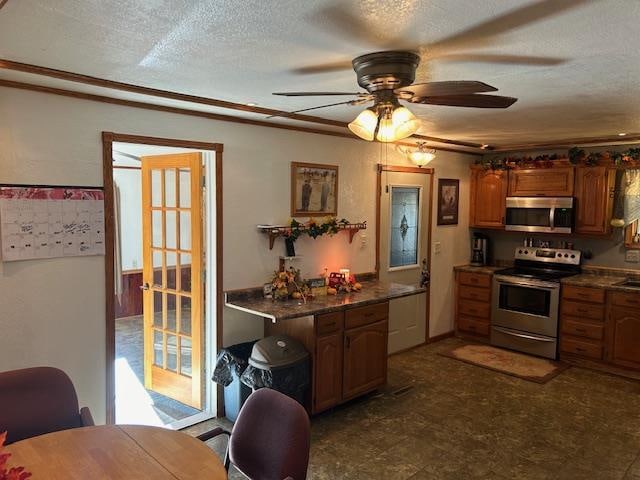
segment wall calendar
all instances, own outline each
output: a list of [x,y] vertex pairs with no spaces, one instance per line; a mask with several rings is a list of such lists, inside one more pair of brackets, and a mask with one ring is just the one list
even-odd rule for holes
[[74,256],[105,255],[104,217],[104,192],[99,188],[40,186],[0,186],[0,237],[3,261],[9,261]]

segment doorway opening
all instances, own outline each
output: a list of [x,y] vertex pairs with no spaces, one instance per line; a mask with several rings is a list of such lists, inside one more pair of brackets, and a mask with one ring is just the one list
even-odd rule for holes
[[181,428],[215,416],[217,412],[217,389],[212,387],[209,377],[220,339],[221,327],[218,322],[221,263],[221,193],[221,145],[124,136],[116,134],[104,134],[113,136],[105,144],[105,157],[110,156],[111,186],[105,179],[105,190],[110,189],[112,196],[107,202],[112,208],[111,238],[112,288],[108,286],[107,347],[108,382],[107,415],[109,423],[139,424]]
[[[379,279],[384,282],[414,285],[421,283],[423,272],[430,270],[431,260],[431,233],[432,213],[433,169],[398,166],[378,165],[378,187],[376,247],[377,253],[376,271]],[[429,337],[429,286],[424,294],[395,299],[390,302],[388,348],[390,354],[407,350],[427,342]]]

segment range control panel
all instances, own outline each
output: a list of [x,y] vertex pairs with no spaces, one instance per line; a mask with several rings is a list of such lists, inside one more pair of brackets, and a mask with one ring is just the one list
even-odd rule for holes
[[522,260],[536,261],[540,262],[557,263],[572,265],[580,265],[581,259],[581,253],[579,250],[575,250],[548,248],[526,247],[517,247],[515,251],[515,259]]

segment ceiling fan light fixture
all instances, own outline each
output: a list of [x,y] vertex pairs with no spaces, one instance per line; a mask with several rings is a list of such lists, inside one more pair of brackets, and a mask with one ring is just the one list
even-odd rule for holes
[[392,117],[386,112],[380,119],[376,137],[377,140],[384,143],[393,142],[398,139]]
[[360,113],[348,126],[349,130],[362,139],[369,141],[373,141],[378,123],[378,114],[373,109],[367,108]]
[[393,111],[392,118],[392,122],[395,132],[395,139],[397,140],[406,138],[412,135],[418,131],[421,125],[420,120],[408,109],[406,107],[400,106]]

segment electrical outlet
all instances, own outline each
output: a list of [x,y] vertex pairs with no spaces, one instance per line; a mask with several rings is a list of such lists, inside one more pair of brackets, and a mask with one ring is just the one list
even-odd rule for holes
[[442,246],[441,242],[437,241],[439,242],[434,242],[434,254],[440,254],[442,250]]
[[362,233],[361,236],[361,246],[364,247],[368,244],[368,238],[366,234],[364,233]]
[[640,250],[628,250],[626,251],[625,260],[627,262],[636,263],[640,263]]

